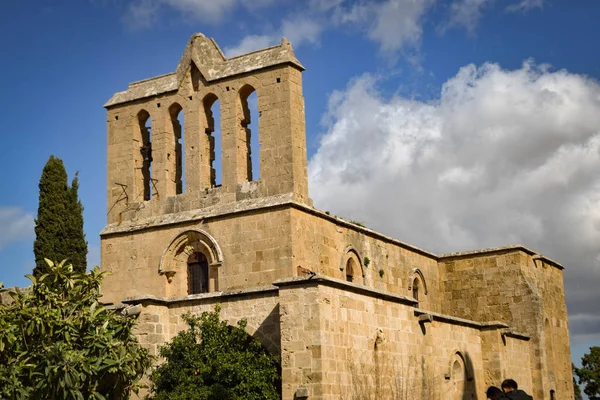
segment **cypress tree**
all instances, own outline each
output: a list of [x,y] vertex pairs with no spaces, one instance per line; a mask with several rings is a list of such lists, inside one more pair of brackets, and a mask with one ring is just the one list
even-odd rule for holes
[[82,212],[83,208],[78,198],[78,179],[76,175],[70,188],[68,184],[66,171],[62,160],[51,155],[43,170],[39,185],[39,203],[35,229],[36,237],[34,244],[34,251],[36,266],[33,272],[36,277],[42,274],[48,269],[44,258],[56,261],[68,260],[77,271],[85,271],[86,265],[87,245],[83,231],[83,219]]
[[83,227],[84,223],[83,218],[83,207],[79,199],[78,194],[79,185],[78,178],[78,173],[76,173],[68,192],[69,202],[68,208],[69,212],[68,239],[69,239],[68,249],[69,255],[69,261],[73,266],[75,271],[82,273],[86,272],[87,262],[87,244]]

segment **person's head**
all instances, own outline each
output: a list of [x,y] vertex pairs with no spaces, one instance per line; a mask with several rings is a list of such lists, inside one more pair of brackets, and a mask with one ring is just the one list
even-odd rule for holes
[[502,382],[501,386],[504,392],[510,392],[518,389],[518,385],[516,381],[512,379],[507,379]]
[[503,393],[502,390],[497,387],[493,386],[491,386],[487,389],[486,394],[487,399],[494,400],[498,400]]

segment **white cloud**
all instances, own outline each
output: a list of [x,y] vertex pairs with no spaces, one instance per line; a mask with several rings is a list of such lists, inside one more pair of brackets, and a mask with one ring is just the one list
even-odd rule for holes
[[[448,20],[439,26],[439,30],[443,32],[450,28],[457,27],[463,27],[472,34],[475,31],[481,18],[482,18],[484,9],[498,3],[496,0],[454,0],[450,6]],[[508,12],[527,11],[536,8],[542,8],[544,0],[522,0],[517,2],[513,2],[505,7]]]
[[[564,71],[553,72],[527,61],[520,69],[507,71],[494,64],[464,67],[443,85],[439,100],[427,103],[401,97],[383,98],[377,88],[377,80],[368,74],[351,82],[346,89],[332,94],[326,117],[326,131],[309,165],[311,193],[317,207],[350,218],[365,221],[368,226],[437,253],[522,243],[566,264],[565,279],[570,313],[599,316],[600,292],[596,289],[600,278],[600,115],[600,85],[591,79]],[[589,333],[589,329],[599,324],[577,322],[581,334]]]
[[223,50],[225,54],[228,58],[248,53],[274,45],[277,43],[277,36],[273,35],[250,35],[243,38],[240,43],[233,47],[227,47]]
[[342,4],[345,0],[310,0],[309,4],[309,8],[315,10],[325,12],[323,11],[328,11]]
[[0,207],[0,226],[2,226],[2,230],[0,230],[0,250],[10,244],[19,241],[33,238],[35,225],[34,218],[31,214],[26,213],[21,209],[17,207]]
[[280,43],[282,37],[286,37],[293,45],[295,49],[306,43],[318,43],[320,34],[324,27],[313,19],[302,17],[293,19],[286,19],[282,21],[281,28],[276,33],[265,35],[249,35],[245,37],[236,46],[224,48],[224,52],[228,58],[265,48]]
[[287,38],[290,42],[296,46],[302,45],[306,42],[313,44],[318,43],[320,35],[324,27],[313,18],[299,17],[300,18],[287,19],[282,22],[281,31],[283,36]]
[[448,22],[441,26],[442,31],[452,27],[462,26],[470,32],[474,32],[483,13],[482,11],[483,7],[491,4],[494,0],[456,0],[450,5],[449,18]]
[[127,18],[128,22],[137,27],[148,27],[154,22],[159,14],[161,9],[170,7],[187,18],[192,18],[200,21],[217,23],[221,22],[226,15],[231,12],[240,5],[248,9],[254,9],[269,6],[276,2],[276,0],[169,0],[134,0],[129,5]]
[[507,8],[508,11],[527,11],[534,8],[542,8],[544,0],[521,0],[520,2],[510,5]]
[[333,20],[335,24],[349,24],[366,31],[368,37],[379,45],[381,51],[388,54],[392,54],[407,47],[417,47],[422,37],[424,18],[427,12],[435,2],[434,0],[386,0],[382,2],[362,1],[346,8],[340,6],[335,9]]
[[379,43],[381,50],[388,53],[396,52],[406,46],[414,46],[419,43],[422,35],[423,27],[423,18],[433,1],[423,0],[388,0],[380,5],[376,10],[375,20],[369,30],[368,36],[375,42]]

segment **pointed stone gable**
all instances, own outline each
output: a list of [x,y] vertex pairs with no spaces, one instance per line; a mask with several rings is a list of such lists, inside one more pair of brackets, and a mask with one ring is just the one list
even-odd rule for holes
[[129,102],[144,98],[175,91],[180,87],[192,62],[196,65],[202,76],[208,82],[213,82],[233,76],[251,72],[282,64],[292,65],[303,72],[304,68],[296,58],[291,43],[283,37],[281,44],[239,56],[227,58],[213,39],[198,33],[192,36],[174,73],[164,75],[131,83],[126,91],[118,92],[103,106],[107,108],[115,105]]

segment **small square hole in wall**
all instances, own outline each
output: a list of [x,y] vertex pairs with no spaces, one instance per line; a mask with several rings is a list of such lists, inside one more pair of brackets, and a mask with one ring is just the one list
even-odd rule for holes
[[119,116],[115,116],[115,120],[118,120],[119,118]]
[[157,103],[157,107],[160,108],[161,104],[159,103]]
[[228,85],[226,88],[226,91],[229,91],[230,89]]
[[281,82],[281,80],[278,76],[278,78],[276,78],[276,82],[279,83]]
[[189,100],[192,100],[193,97],[191,96],[189,96]]

